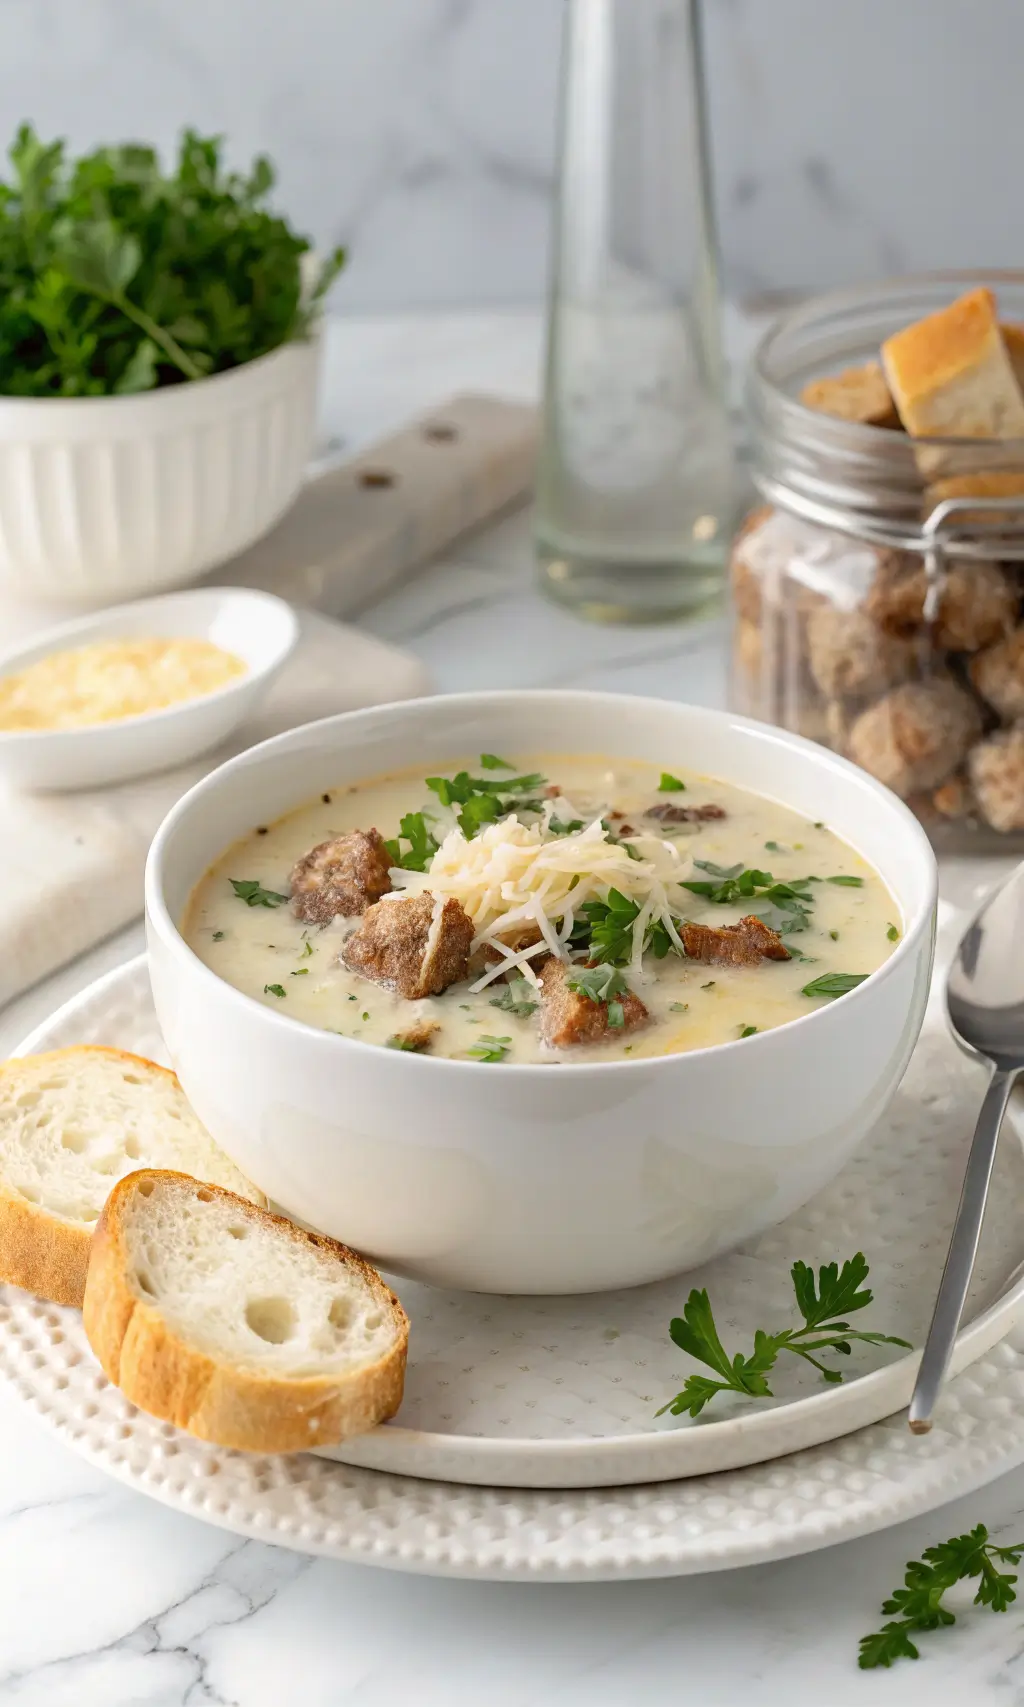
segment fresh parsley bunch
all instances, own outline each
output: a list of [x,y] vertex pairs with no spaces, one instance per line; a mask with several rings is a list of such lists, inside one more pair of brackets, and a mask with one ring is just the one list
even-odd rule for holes
[[723,1347],[706,1290],[691,1290],[681,1318],[671,1320],[669,1332],[676,1346],[714,1371],[716,1379],[694,1374],[688,1377],[681,1391],[657,1412],[695,1417],[722,1391],[756,1398],[773,1396],[767,1378],[781,1353],[787,1352],[814,1366],[827,1383],[842,1383],[841,1371],[821,1363],[814,1354],[825,1350],[849,1356],[854,1340],[874,1345],[889,1344],[911,1349],[905,1340],[877,1332],[852,1329],[846,1317],[866,1307],[874,1300],[871,1290],[862,1288],[870,1270],[862,1252],[841,1264],[834,1262],[819,1267],[816,1281],[814,1269],[799,1260],[792,1265],[791,1274],[797,1306],[804,1324],[771,1333],[756,1329],[752,1353],[729,1356]]
[[268,159],[259,156],[247,175],[226,172],[221,161],[222,140],[184,131],[174,169],[166,174],[154,149],[135,144],[106,147],[75,160],[67,158],[63,141],[44,143],[26,123],[9,149],[10,179],[0,183],[0,391],[12,396],[71,397],[137,393],[235,368],[307,333],[320,301],[346,259],[339,248],[326,260],[312,289],[304,293],[300,263],[310,245],[265,205],[275,177]]

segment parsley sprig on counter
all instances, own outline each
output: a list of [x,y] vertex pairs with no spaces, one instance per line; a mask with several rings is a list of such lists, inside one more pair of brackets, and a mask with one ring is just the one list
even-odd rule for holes
[[327,257],[311,294],[304,294],[300,262],[310,245],[265,205],[275,179],[267,158],[257,158],[247,176],[224,170],[221,139],[184,131],[174,168],[165,173],[154,149],[138,144],[103,147],[76,160],[67,158],[63,141],[43,142],[28,124],[21,126],[9,151],[11,177],[0,185],[0,392],[20,396],[79,397],[140,392],[232,369],[305,334],[320,300],[345,261],[342,249]]
[[819,1267],[816,1281],[813,1268],[798,1260],[790,1270],[797,1304],[804,1326],[770,1333],[757,1329],[751,1354],[735,1353],[731,1360],[722,1344],[706,1290],[691,1290],[682,1315],[670,1322],[670,1334],[676,1346],[715,1371],[715,1379],[696,1374],[688,1377],[681,1391],[656,1413],[697,1416],[720,1392],[731,1392],[754,1398],[774,1396],[766,1378],[782,1352],[789,1352],[817,1368],[827,1383],[842,1383],[841,1371],[821,1363],[814,1353],[829,1351],[849,1356],[853,1342],[896,1345],[910,1349],[906,1340],[876,1332],[851,1329],[846,1317],[866,1307],[874,1300],[871,1290],[861,1288],[870,1270],[862,1252],[840,1265],[835,1262]]
[[978,1585],[973,1604],[1003,1613],[1016,1599],[1017,1575],[1000,1568],[1006,1565],[1018,1566],[1024,1556],[1024,1542],[1002,1547],[990,1541],[987,1528],[980,1523],[971,1531],[924,1550],[922,1558],[907,1563],[903,1585],[882,1604],[882,1614],[893,1614],[880,1630],[861,1638],[859,1660],[860,1669],[888,1668],[899,1658],[919,1659],[920,1655],[912,1636],[955,1624],[955,1614],[942,1604],[944,1595],[958,1582],[977,1579]]

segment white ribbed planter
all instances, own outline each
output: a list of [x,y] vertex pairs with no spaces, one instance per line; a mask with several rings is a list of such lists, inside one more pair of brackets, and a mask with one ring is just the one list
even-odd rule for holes
[[75,400],[0,398],[0,587],[23,597],[95,604],[187,583],[252,543],[271,527],[295,497],[314,442],[320,340],[288,344],[229,373],[137,396]]

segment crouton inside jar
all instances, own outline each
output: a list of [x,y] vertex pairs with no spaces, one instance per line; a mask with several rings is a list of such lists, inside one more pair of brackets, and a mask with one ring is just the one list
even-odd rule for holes
[[[273,824],[260,825],[221,856],[197,886],[182,929],[208,967],[277,1016],[320,1028],[349,1044],[389,1050],[387,1071],[417,1076],[448,1060],[484,1073],[519,1064],[558,1067],[631,1060],[752,1040],[853,988],[898,948],[903,924],[896,903],[872,868],[821,821],[689,767],[686,754],[667,752],[658,761],[512,751],[469,756],[336,789],[328,784],[311,802]],[[371,901],[366,876],[379,886],[386,861],[388,891]],[[339,1087],[346,1083],[346,1059],[338,1059]],[[348,912],[335,909],[342,888]]]
[[[943,851],[1002,849],[1007,837],[1024,833],[1012,807],[1010,773],[1024,710],[1024,469],[999,422],[1024,418],[1024,368],[1014,360],[1015,337],[999,357],[1000,406],[991,408],[981,371],[954,375],[943,329],[957,324],[958,298],[978,300],[995,326],[990,343],[1024,311],[1024,287],[984,279],[977,287],[950,279],[948,287],[907,281],[850,292],[844,305],[806,303],[771,332],[755,358],[750,386],[755,482],[772,499],[753,508],[734,540],[730,578],[734,610],[731,701],[738,710],[814,738],[855,761],[907,801]],[[864,331],[868,325],[890,328],[875,348]]]

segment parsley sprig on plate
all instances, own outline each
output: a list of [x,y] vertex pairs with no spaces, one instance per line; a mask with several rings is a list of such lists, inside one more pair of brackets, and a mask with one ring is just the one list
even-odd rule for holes
[[1002,1547],[990,1541],[987,1528],[980,1523],[971,1531],[924,1550],[922,1558],[907,1563],[903,1585],[882,1604],[882,1613],[892,1615],[879,1631],[864,1636],[860,1643],[859,1666],[863,1669],[888,1668],[899,1658],[917,1659],[921,1656],[913,1636],[953,1625],[956,1617],[943,1603],[943,1596],[959,1581],[978,1580],[974,1603],[1002,1613],[1016,1600],[1017,1574],[1000,1568],[1007,1565],[1018,1566],[1024,1556],[1024,1542]]
[[773,1397],[767,1378],[781,1353],[787,1352],[814,1366],[827,1383],[842,1383],[841,1371],[821,1363],[815,1353],[827,1351],[849,1356],[854,1341],[875,1345],[889,1344],[910,1348],[904,1339],[876,1332],[852,1329],[845,1318],[871,1304],[874,1294],[862,1286],[870,1269],[862,1253],[857,1253],[840,1266],[835,1262],[819,1267],[816,1281],[813,1268],[798,1260],[790,1270],[797,1304],[804,1325],[771,1333],[757,1329],[752,1353],[736,1353],[730,1358],[721,1341],[706,1290],[691,1290],[681,1317],[670,1322],[670,1336],[680,1349],[712,1369],[716,1376],[689,1375],[681,1391],[656,1413],[697,1416],[720,1392],[733,1392],[751,1398]]

